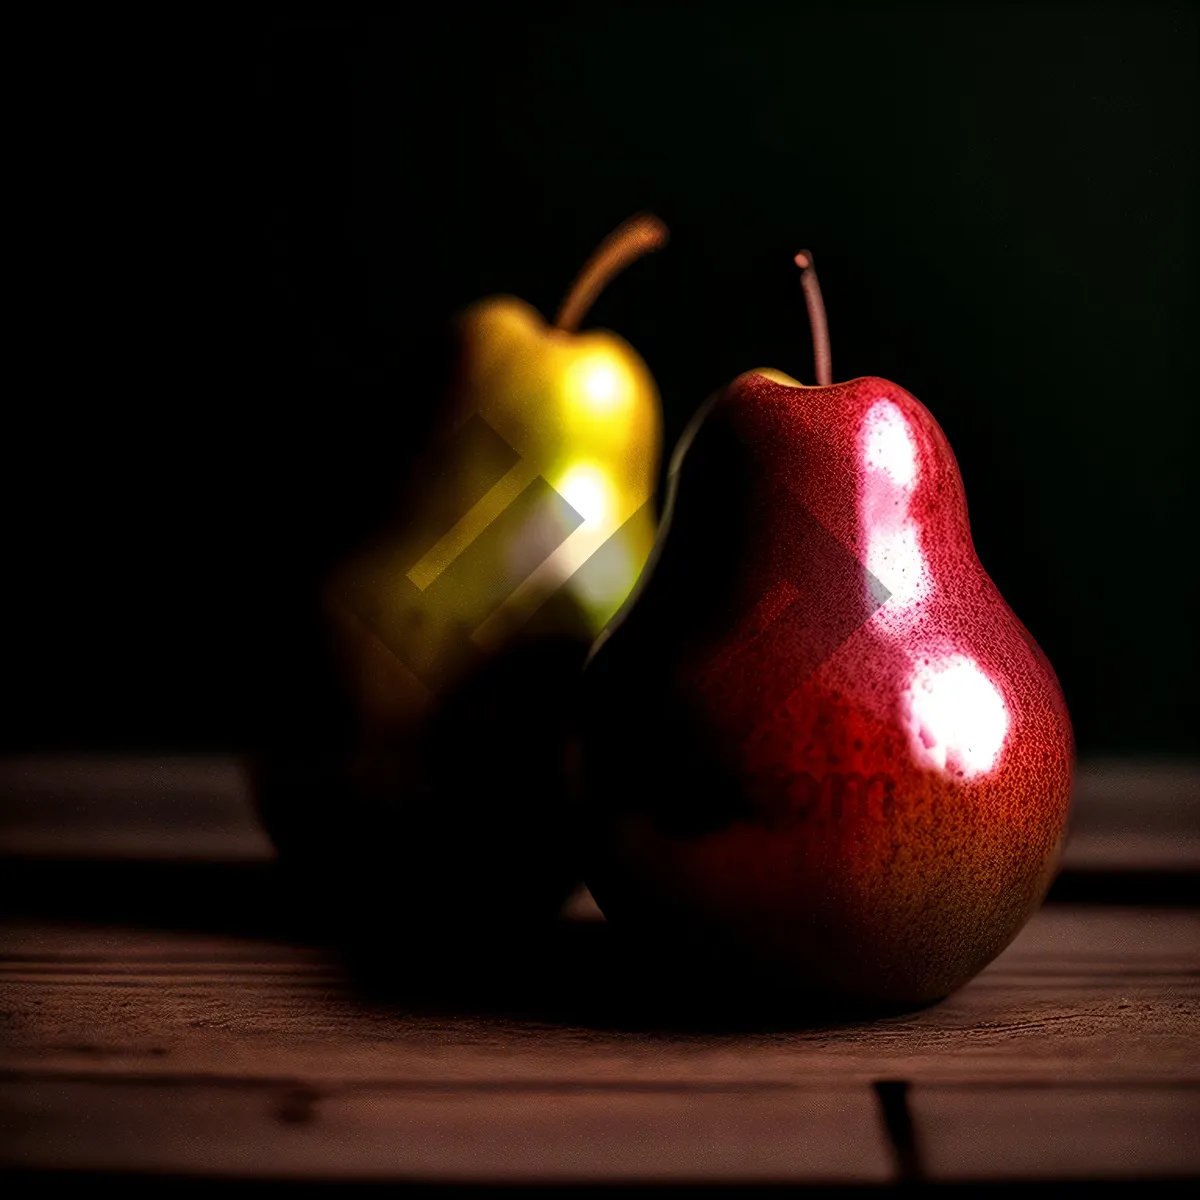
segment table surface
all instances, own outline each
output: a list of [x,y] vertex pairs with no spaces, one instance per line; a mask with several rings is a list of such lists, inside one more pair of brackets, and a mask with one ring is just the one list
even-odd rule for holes
[[1200,1040],[1198,1032],[1200,773],[1193,764],[1096,763],[1081,772],[1072,842],[1050,901],[988,970],[946,1001],[914,1014],[752,1029],[691,1027],[647,1018],[621,999],[619,944],[585,893],[573,898],[541,957],[519,979],[483,981],[453,1004],[377,994],[357,985],[337,955],[283,919],[270,849],[253,823],[235,759],[90,759],[0,761],[0,892],[0,1166],[10,1173],[93,1179],[98,1171],[135,1179],[523,1182],[887,1183],[893,1181],[1097,1179],[1177,1181],[1200,1175]]

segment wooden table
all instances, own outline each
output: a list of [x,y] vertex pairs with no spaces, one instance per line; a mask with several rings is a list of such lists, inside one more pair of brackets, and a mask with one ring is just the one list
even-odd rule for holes
[[485,980],[451,1004],[373,995],[354,984],[337,956],[294,926],[282,904],[269,848],[252,822],[234,760],[21,759],[0,763],[0,876],[5,918],[0,941],[0,1163],[8,1174],[93,1181],[97,1172],[118,1173],[124,1182],[170,1179],[461,1182],[875,1183],[1062,1179],[1176,1181],[1200,1175],[1200,1040],[1197,1027],[1200,914],[1195,907],[1200,855],[1196,767],[1100,763],[1083,772],[1071,851],[1050,902],[992,967],[948,1001],[916,1014],[797,1028],[703,1029],[640,1020],[627,1003],[619,947],[585,894],[574,899],[539,959],[516,981]]

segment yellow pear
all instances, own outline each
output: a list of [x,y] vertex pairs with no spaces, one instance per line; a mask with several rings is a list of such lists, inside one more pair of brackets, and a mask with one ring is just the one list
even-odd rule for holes
[[382,534],[336,567],[321,592],[323,637],[320,694],[289,745],[271,747],[252,764],[259,809],[285,859],[368,900],[372,925],[444,928],[447,920],[553,913],[576,879],[562,763],[579,673],[589,647],[634,588],[656,534],[654,496],[661,450],[661,407],[653,376],[634,349],[612,332],[578,330],[579,322],[608,280],[639,256],[666,243],[666,230],[655,217],[641,214],[614,231],[580,273],[552,326],[522,300],[504,295],[477,302],[458,318],[456,378],[436,438],[400,491],[400,502]]

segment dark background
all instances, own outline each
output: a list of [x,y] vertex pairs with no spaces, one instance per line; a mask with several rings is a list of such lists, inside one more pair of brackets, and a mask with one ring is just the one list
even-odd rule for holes
[[830,313],[836,378],[881,374],[920,396],[945,428],[963,469],[980,558],[1060,672],[1083,752],[1187,753],[1196,732],[1195,538],[1198,24],[1192,4],[878,6],[437,6],[387,25],[320,19],[57,23],[14,39],[26,83],[11,119],[9,240],[23,258],[4,418],[4,748],[235,748],[248,745],[293,668],[299,597],[306,584],[383,502],[439,393],[438,329],[457,308],[484,294],[510,290],[551,314],[578,267],[602,235],[633,211],[651,208],[671,227],[672,245],[612,285],[587,322],[620,330],[645,356],[663,391],[668,447],[701,400],[741,370],[769,364],[808,380],[813,368],[793,252],[814,249]]

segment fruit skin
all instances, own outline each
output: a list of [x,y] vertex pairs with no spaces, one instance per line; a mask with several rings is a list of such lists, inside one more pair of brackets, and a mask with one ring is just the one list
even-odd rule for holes
[[1068,714],[1053,669],[980,565],[972,544],[962,483],[950,445],[931,414],[903,388],[874,377],[813,389],[774,371],[741,375],[698,414],[672,464],[668,504],[654,553],[636,595],[595,649],[584,674],[583,810],[590,851],[585,877],[606,917],[686,965],[703,964],[710,984],[749,989],[772,986],[841,1002],[908,1006],[938,1000],[969,980],[1007,945],[1042,901],[1056,868],[1067,819],[1074,751]]
[[579,877],[573,827],[564,799],[563,747],[574,716],[575,688],[589,646],[633,586],[653,543],[661,418],[657,388],[643,361],[622,339],[603,331],[569,334],[549,327],[531,307],[508,296],[474,304],[456,323],[456,370],[442,425],[375,532],[331,571],[311,607],[308,633],[295,653],[306,660],[249,767],[258,810],[283,859],[308,889],[373,920],[372,936],[390,944],[398,924],[414,931],[470,923],[475,929],[554,914]]

